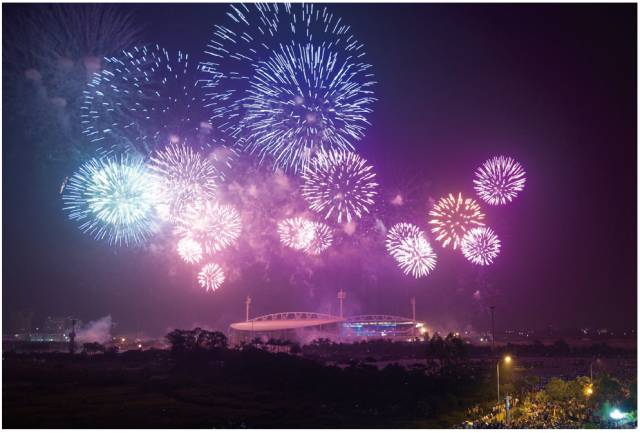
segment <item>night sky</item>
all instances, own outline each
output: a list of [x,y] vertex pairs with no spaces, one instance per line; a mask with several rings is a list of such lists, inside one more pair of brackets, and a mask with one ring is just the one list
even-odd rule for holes
[[[60,183],[77,168],[76,162],[48,163],[23,132],[24,124],[7,123],[7,112],[13,108],[5,103],[3,114],[3,326],[13,311],[31,309],[37,319],[47,315],[73,315],[87,321],[111,314],[119,332],[139,331],[158,336],[171,327],[201,325],[225,329],[230,322],[244,320],[244,297],[251,294],[253,315],[285,311],[337,312],[336,293],[340,287],[347,291],[346,314],[385,313],[410,316],[409,296],[416,295],[418,317],[437,328],[488,330],[488,305],[497,305],[499,329],[598,326],[636,328],[636,5],[329,5],[353,27],[353,32],[364,43],[378,83],[371,125],[356,149],[373,164],[383,187],[400,189],[413,201],[404,218],[425,228],[429,202],[453,191],[473,195],[473,170],[489,157],[505,153],[521,162],[527,172],[527,187],[511,205],[498,207],[483,206],[489,223],[501,237],[503,249],[494,266],[482,269],[467,262],[461,254],[438,247],[439,265],[429,277],[418,280],[403,275],[392,262],[369,257],[384,257],[384,244],[366,246],[346,245],[313,264],[309,273],[301,272],[293,254],[274,254],[267,265],[253,260],[216,293],[206,293],[196,285],[193,270],[171,254],[148,247],[135,249],[115,248],[84,235],[62,210]],[[118,5],[135,13],[147,41],[200,55],[215,25],[223,20],[226,5],[179,5]],[[5,24],[18,9],[13,5],[2,5]]]

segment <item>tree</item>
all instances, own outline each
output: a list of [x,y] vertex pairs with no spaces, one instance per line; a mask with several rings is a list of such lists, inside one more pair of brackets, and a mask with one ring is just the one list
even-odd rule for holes
[[563,401],[567,400],[571,397],[568,384],[564,380],[554,377],[550,379],[545,388],[546,393],[552,400],[559,401]]
[[467,347],[462,339],[450,333],[447,336],[444,341],[447,357],[451,360],[455,360],[459,361],[467,357]]
[[218,331],[210,331],[199,328],[192,330],[181,330],[177,329],[171,332],[165,337],[171,346],[171,349],[174,354],[192,353],[199,350],[203,350],[207,351],[214,350],[223,349],[228,346],[228,340],[225,334]]
[[594,391],[595,399],[600,403],[608,402],[614,404],[620,402],[625,398],[622,385],[617,379],[612,377],[608,374],[604,373],[597,378],[594,382]]
[[553,343],[554,344],[550,347],[551,351],[554,355],[559,356],[568,355],[570,352],[570,346],[563,340],[558,340]]
[[226,348],[228,345],[228,341],[226,336],[222,333],[218,331],[213,331],[202,330],[197,334],[196,343],[197,347],[201,349],[208,350],[213,350]]
[[176,329],[165,336],[171,347],[171,351],[175,354],[179,354],[189,352],[194,350],[196,346],[196,332],[201,328],[197,328],[193,331]]
[[102,353],[106,352],[105,351],[105,346],[97,342],[92,342],[88,343],[84,343],[83,346],[83,351],[88,354],[97,353],[101,352]]
[[437,332],[431,338],[429,342],[428,350],[428,354],[432,357],[437,358],[441,358],[444,356],[445,346],[444,341]]

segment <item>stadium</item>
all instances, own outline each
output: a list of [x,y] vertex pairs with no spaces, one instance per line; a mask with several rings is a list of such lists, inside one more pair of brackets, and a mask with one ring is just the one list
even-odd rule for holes
[[313,312],[284,312],[265,315],[250,319],[247,299],[247,320],[231,324],[229,330],[230,339],[232,344],[248,343],[257,339],[267,341],[271,339],[280,340],[286,340],[304,343],[320,338],[325,338],[334,341],[354,341],[375,339],[408,340],[421,337],[427,331],[424,323],[415,320],[415,300],[411,299],[414,313],[413,318],[390,315],[364,315],[345,317]]

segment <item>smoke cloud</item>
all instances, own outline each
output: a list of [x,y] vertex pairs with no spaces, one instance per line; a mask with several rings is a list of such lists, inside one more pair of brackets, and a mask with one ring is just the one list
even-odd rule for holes
[[112,320],[111,315],[109,315],[94,321],[91,321],[80,329],[77,333],[76,341],[80,343],[86,343],[97,342],[101,344],[104,344],[111,341],[111,336]]

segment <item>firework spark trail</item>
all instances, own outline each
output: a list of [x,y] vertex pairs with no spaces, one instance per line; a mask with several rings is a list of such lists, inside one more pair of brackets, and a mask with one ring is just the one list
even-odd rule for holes
[[202,260],[203,254],[202,247],[199,242],[189,238],[184,238],[179,241],[177,248],[178,253],[183,260],[187,263],[192,264],[198,263]]
[[479,197],[491,205],[502,205],[512,201],[524,188],[526,179],[523,167],[516,161],[512,158],[503,156],[498,156],[485,161],[483,165],[476,170],[475,177],[473,181],[475,190]]
[[141,36],[140,26],[133,15],[114,5],[100,4],[34,4],[14,9],[8,13],[3,32],[3,75],[5,104],[12,107],[5,119],[14,119],[26,125],[21,127],[21,131],[30,143],[38,147],[35,157],[47,161],[82,162],[95,155],[95,146],[83,140],[78,140],[83,90],[94,73],[102,70],[102,57],[112,55],[135,44]]
[[216,147],[213,130],[202,111],[202,97],[198,96],[199,89],[195,81],[196,64],[190,60],[189,55],[180,51],[173,53],[155,45],[134,48],[123,52],[117,57],[105,58],[105,69],[95,75],[84,92],[81,118],[82,132],[89,141],[98,145],[109,139],[124,148],[133,147],[136,151],[148,154],[159,146],[181,142],[196,148]]
[[174,222],[178,220],[189,206],[195,206],[197,202],[209,201],[214,199],[222,175],[212,162],[182,143],[183,144],[171,144],[160,150],[155,152],[150,161],[149,167],[154,176],[156,187],[154,192],[157,194],[158,212],[165,219]]
[[206,105],[211,111],[211,120],[229,140],[286,170],[302,171],[315,152],[321,149],[353,149],[353,143],[361,139],[368,124],[366,117],[372,110],[374,81],[370,65],[365,62],[364,45],[356,40],[349,27],[324,7],[312,4],[242,4],[230,6],[227,23],[215,26],[214,34],[204,52],[208,60],[200,64],[206,96]]
[[406,274],[419,278],[427,275],[436,267],[437,256],[427,239],[423,231],[418,227],[412,224],[406,223],[400,223],[392,226],[387,235],[386,243],[386,247],[389,253],[397,262],[401,270]]
[[177,224],[174,231],[176,235],[190,238],[199,242],[203,245],[204,249],[207,254],[213,254],[220,251],[233,244],[239,236],[241,231],[241,226],[240,215],[236,209],[228,205],[209,202],[204,202],[188,206],[183,216],[178,219]]
[[461,250],[464,256],[471,262],[478,265],[486,266],[492,264],[494,260],[498,255],[500,251],[501,245],[500,240],[490,227],[477,227],[468,231],[463,238],[461,244]]
[[217,264],[213,263],[208,263],[210,264],[206,264],[198,274],[198,281],[201,287],[208,291],[214,292],[220,288],[223,283],[225,279],[225,275],[221,267]]
[[141,159],[124,155],[118,157],[95,158],[82,165],[78,171],[69,178],[63,195],[64,209],[69,212],[69,218],[80,223],[80,229],[98,239],[105,239],[111,244],[121,245],[138,244],[144,241],[155,229],[155,221],[153,187],[152,177]]
[[301,190],[302,196],[308,201],[310,209],[324,215],[325,219],[335,219],[339,224],[344,221],[348,223],[355,219],[361,218],[363,214],[369,213],[369,208],[374,205],[378,185],[375,181],[375,175],[372,166],[368,165],[366,160],[351,152],[345,151],[329,151],[319,153],[312,161],[309,167],[301,174],[304,181]]
[[443,246],[446,247],[451,243],[453,249],[457,249],[461,242],[463,237],[468,230],[474,227],[480,226],[484,226],[484,221],[485,216],[478,203],[474,200],[469,198],[464,198],[460,192],[456,197],[452,194],[442,198],[437,202],[429,213],[430,220],[428,222],[432,227],[431,231],[436,235],[436,240],[441,241]]
[[68,70],[76,63],[81,64],[88,74],[99,71],[101,58],[132,46],[141,36],[140,27],[132,13],[124,13],[114,5],[98,4],[48,4],[30,8],[24,16],[19,16],[13,25],[8,27],[7,36],[10,42],[12,61],[9,66],[21,68],[23,72],[31,68],[36,68],[42,77],[55,76],[65,72],[63,66]]

